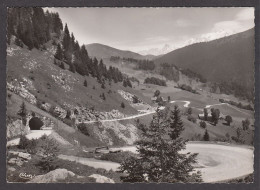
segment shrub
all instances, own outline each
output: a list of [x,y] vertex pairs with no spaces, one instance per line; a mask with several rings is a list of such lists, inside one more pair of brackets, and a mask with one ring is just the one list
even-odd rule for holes
[[64,123],[71,127],[75,126],[74,125],[74,122],[71,120],[67,118],[64,118],[63,121]]
[[133,98],[133,103],[136,104],[136,103],[140,103],[140,101],[136,95],[134,95]]
[[26,125],[27,120],[26,116],[27,114],[27,110],[24,102],[23,102],[20,107],[20,110],[18,111],[18,115],[21,116],[23,125]]
[[62,61],[59,67],[62,69],[65,69],[65,66],[63,62]]
[[52,170],[56,169],[57,166],[54,163],[57,158],[58,150],[59,152],[58,146],[55,140],[47,138],[47,136],[43,136],[41,139],[43,140],[40,147],[41,148],[41,152],[42,158],[37,164],[44,172],[48,172]]
[[23,149],[27,152],[32,154],[33,153],[37,152],[36,151],[37,140],[33,139],[29,140],[25,135],[22,135],[20,138],[19,145],[18,143],[18,148]]
[[203,137],[204,142],[205,141],[209,141],[210,138],[209,137],[208,131],[206,129]]
[[124,110],[125,106],[125,105],[123,101],[121,104],[121,108],[123,108]]
[[196,121],[196,117],[195,119],[192,115],[188,115],[187,118],[188,120],[194,123],[196,123],[197,119]]
[[190,106],[187,110],[187,114],[190,115],[192,114],[192,108]]
[[23,44],[22,41],[17,38],[16,38],[14,43],[18,46],[22,48],[23,48]]
[[90,136],[89,132],[87,128],[87,125],[83,124],[85,123],[80,123],[77,127],[80,132],[87,136]]
[[136,157],[136,154],[133,153],[129,151],[123,151],[125,152],[109,153],[101,155],[100,159],[103,160],[111,161],[114,162],[121,163],[128,158],[132,156]]
[[158,78],[153,77],[149,78],[149,77],[145,79],[144,82],[144,83],[149,84],[153,84],[161,86],[167,86],[166,83],[166,81],[164,80],[162,80]]
[[160,91],[158,90],[157,89],[154,93],[154,97],[158,97],[160,95]]
[[247,118],[246,120],[242,120],[242,124],[243,130],[248,130],[249,128],[250,122]]
[[206,127],[206,122],[202,121],[200,121],[200,127],[201,127],[205,129]]
[[84,86],[87,87],[88,85],[87,84],[87,80],[84,81]]
[[233,121],[231,116],[229,115],[228,114],[225,118],[225,122],[226,121],[229,126],[232,121]]

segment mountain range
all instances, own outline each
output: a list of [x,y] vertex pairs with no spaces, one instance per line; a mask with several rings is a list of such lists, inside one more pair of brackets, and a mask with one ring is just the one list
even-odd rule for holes
[[154,60],[157,65],[164,63],[174,64],[180,68],[189,69],[196,73],[200,74],[208,80],[216,82],[227,81],[235,81],[241,85],[252,88],[254,83],[254,29],[251,29],[244,32],[238,33],[230,36],[207,42],[203,42],[194,44],[175,50],[164,55]]
[[150,60],[155,58],[157,56],[151,55],[141,55],[137,53],[131,51],[121,50],[105,45],[97,43],[92,43],[94,44],[90,44],[86,45],[86,48],[90,57],[95,57],[99,59],[104,59],[109,58],[112,56],[114,56],[124,58],[142,59],[148,59]]

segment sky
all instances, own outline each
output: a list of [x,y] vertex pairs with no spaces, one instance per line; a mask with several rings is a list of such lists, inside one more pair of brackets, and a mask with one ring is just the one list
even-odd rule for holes
[[214,39],[228,35],[244,31],[254,27],[254,8],[242,7],[244,8],[44,8],[52,12],[58,12],[64,25],[68,24],[69,31],[73,33],[80,45],[84,44],[99,43],[107,45],[124,50],[129,50],[137,52],[154,48],[162,48],[166,44],[173,48],[182,46],[197,41],[202,41],[206,39]]

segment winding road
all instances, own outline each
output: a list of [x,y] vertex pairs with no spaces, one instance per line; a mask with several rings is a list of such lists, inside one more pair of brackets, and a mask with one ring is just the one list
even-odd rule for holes
[[[252,147],[229,145],[204,143],[202,142],[197,142],[195,143],[187,143],[185,152],[199,153],[197,158],[198,164],[195,166],[197,171],[201,171],[203,182],[206,183],[220,182],[237,178],[253,173],[253,149]],[[102,169],[117,171],[120,164],[114,162],[97,160],[92,158],[86,158],[67,155],[59,155],[59,158],[65,160],[74,161],[81,164],[90,166],[96,168],[104,168]],[[132,146],[128,146],[130,147],[113,148],[113,150],[131,151],[137,154],[136,147]]]
[[[153,114],[156,112],[156,109],[152,109],[154,110],[138,110],[139,112],[143,112],[145,113],[140,113],[135,115],[129,116],[123,118],[109,119],[102,120],[98,120],[98,122],[107,122],[120,121],[133,119],[141,117],[148,115]],[[30,131],[32,132],[25,136],[30,139],[37,139],[39,138],[45,134],[48,136],[49,135],[52,133],[52,130],[37,130],[35,131]],[[7,142],[7,146],[11,146],[18,145],[20,140],[20,138],[16,138]],[[182,106],[188,108],[191,103],[190,101],[182,100],[175,100],[168,103],[184,102],[185,104]],[[227,104],[225,103],[222,103],[218,104],[206,105],[205,108],[209,108],[213,106]],[[91,120],[93,121],[86,121],[83,123],[89,124],[97,122],[96,120]],[[157,108],[161,110],[165,109],[164,105],[160,107]],[[200,108],[195,108],[198,109]]]
[[[193,153],[199,153],[197,158],[198,162],[197,169],[195,170],[200,170],[202,174],[202,178],[204,182],[217,182],[236,178],[244,176],[249,174],[253,172],[253,148],[232,145],[208,144],[203,143],[188,143],[185,151]],[[59,155],[59,158],[80,163],[86,165],[96,168],[102,168],[108,170],[112,170],[116,171],[120,165],[114,162],[97,160],[93,158],[87,158],[79,157],[68,155]],[[132,119],[155,113],[155,110],[141,110],[146,113],[139,114],[122,118],[106,120],[101,120],[100,122],[116,121]],[[51,130],[36,130],[25,136],[30,139],[35,139],[39,138],[44,135],[50,135],[54,132]],[[20,140],[19,138],[7,141],[7,146],[18,145]],[[129,151],[136,152],[136,148],[132,146],[128,147],[116,148],[125,151]],[[171,101],[170,103],[180,102],[184,102],[184,107],[189,107],[191,101]],[[209,108],[215,105],[222,105],[226,103],[209,105],[204,108]],[[90,121],[87,123],[93,123],[97,121]],[[161,107],[158,109],[163,109],[166,107]]]

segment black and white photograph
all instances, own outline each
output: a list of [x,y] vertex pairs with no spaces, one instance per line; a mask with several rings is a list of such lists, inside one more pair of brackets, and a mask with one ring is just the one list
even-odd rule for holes
[[6,50],[6,183],[172,183],[254,183],[255,82],[255,11],[254,7],[125,7],[7,7]]

